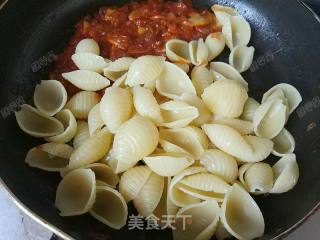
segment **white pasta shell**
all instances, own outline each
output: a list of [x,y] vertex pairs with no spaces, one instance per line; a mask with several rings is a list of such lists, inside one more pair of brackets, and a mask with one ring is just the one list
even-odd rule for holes
[[135,164],[140,160],[152,153],[156,149],[159,142],[159,133],[157,127],[149,120],[138,115],[136,115],[131,119],[123,124],[118,130],[115,135],[113,145],[113,155],[116,160],[120,162],[126,163],[130,166]]
[[233,128],[238,131],[241,135],[245,135],[252,134],[253,132],[253,123],[249,121],[245,121],[240,119],[224,118],[221,119],[213,120],[212,123],[225,125]]
[[107,187],[115,188],[119,182],[119,178],[117,174],[114,173],[110,166],[100,163],[95,163],[84,166],[83,168],[87,169],[91,169],[95,174],[96,180],[101,182],[104,183],[104,186],[109,186]]
[[177,63],[182,63],[187,64],[191,63],[191,59],[190,58],[188,42],[182,40],[176,39],[172,39],[166,42],[166,55],[169,59],[171,61]]
[[287,120],[287,116],[286,114],[287,110],[287,106],[283,104],[282,100],[278,99],[270,99],[270,100],[260,105],[256,111],[253,120],[254,130],[257,136],[264,137],[270,139],[274,138],[280,133],[284,126]]
[[278,194],[286,192],[290,190],[297,184],[299,177],[299,168],[297,163],[295,154],[289,154],[284,156],[273,166],[274,178],[275,180],[274,185],[270,192],[271,193]]
[[120,87],[125,88],[125,82],[127,78],[127,73],[123,74],[122,76],[115,80],[112,86],[116,87]]
[[197,127],[191,126],[187,127],[187,128],[198,140],[202,145],[204,149],[208,149],[209,147],[209,140],[207,136],[202,129]]
[[93,134],[97,132],[95,131],[101,130],[105,124],[103,120],[102,119],[100,109],[100,103],[93,107],[89,113],[88,118],[88,124],[90,136],[95,135]]
[[44,80],[46,81],[41,81],[41,83],[36,86],[33,98],[34,102],[35,105],[40,112],[44,114],[49,116],[53,116],[63,109],[67,101],[67,94],[66,90],[62,84],[61,82],[54,80]]
[[164,119],[164,123],[160,125],[169,128],[175,128],[184,127],[188,125],[193,121],[199,117],[199,112],[197,108],[190,105],[186,103],[179,101],[170,101],[164,103],[160,105],[161,113]]
[[192,82],[196,90],[198,96],[201,96],[205,88],[206,88],[212,84],[214,79],[213,78],[212,73],[204,66],[195,66],[192,71],[191,74],[191,76]]
[[209,51],[207,46],[202,38],[200,38],[200,39],[189,42],[189,53],[191,61],[192,64],[196,66],[203,65],[207,65],[208,63],[208,59]]
[[251,196],[238,184],[234,184],[226,195],[221,208],[221,220],[224,226],[231,235],[238,239],[244,239],[248,240],[253,239],[260,237],[264,234],[265,225],[263,216],[259,207]]
[[204,152],[200,159],[201,164],[210,172],[220,177],[226,181],[226,182],[231,183],[235,181],[238,176],[238,165],[236,159],[230,155],[221,151],[217,149],[209,149]]
[[161,154],[156,154],[143,158],[144,162],[148,165],[151,170],[161,176],[167,177],[174,176],[178,174],[190,166],[194,163],[194,160],[190,156],[189,154],[179,153],[159,153]]
[[102,71],[108,64],[103,57],[100,56],[92,53],[86,53],[82,52],[84,53],[77,53],[73,54],[71,58],[77,67],[81,70],[87,70],[95,72],[102,73]]
[[96,196],[96,184],[95,175],[93,171],[89,169],[79,169],[72,172],[62,179],[57,189],[56,196],[55,205],[60,211],[60,216],[70,216],[81,215],[88,212],[94,204]]
[[[202,202],[190,205],[179,210],[176,216],[176,222],[175,226],[176,228],[173,232],[173,239],[176,240],[200,240],[200,239],[204,240],[208,240],[212,238],[216,230],[218,223],[220,214],[220,210],[219,206],[217,202],[212,200]],[[185,222],[188,218],[192,218],[192,223],[186,226]]]
[[122,195],[126,201],[126,202],[130,202],[131,200],[135,199],[138,194],[149,178],[152,172],[150,168],[147,166],[138,166],[133,168],[132,168],[122,174],[120,181],[119,188],[119,190]]
[[252,123],[254,115],[256,111],[260,105],[256,100],[250,97],[249,97],[246,102],[244,106],[243,112],[241,116],[240,117],[241,119],[247,121],[251,121]]
[[120,229],[126,225],[128,210],[127,205],[125,201],[119,192],[107,186],[96,187],[96,198],[95,202],[90,211],[90,214],[98,220],[108,226],[114,229]]
[[105,128],[96,133],[96,134],[92,136],[80,145],[71,156],[69,166],[70,169],[74,169],[89,164],[96,162],[103,158],[108,152],[111,144],[112,138],[112,134]]
[[243,111],[244,105],[248,98],[248,95],[244,87],[236,82],[229,80],[220,80],[222,81],[217,81],[205,89],[203,95],[202,93],[202,98],[207,107],[215,114],[217,114],[227,118],[236,118],[240,116]]
[[281,157],[287,154],[293,153],[293,152],[295,148],[295,141],[293,137],[289,131],[284,128],[276,137],[272,139],[272,140],[274,144],[272,153],[277,156]]
[[118,59],[113,62],[109,63],[107,67],[103,70],[104,72],[104,76],[114,81],[114,80],[118,79],[126,73],[129,69],[131,65],[135,60],[134,58],[128,57],[123,57]]
[[234,8],[226,6],[218,5],[216,4],[211,7],[211,8],[220,24],[223,25],[225,25],[228,21],[231,16],[235,16],[239,14],[237,12]]
[[40,145],[36,147],[29,150],[26,157],[25,161],[29,166],[41,169],[47,171],[55,172],[59,172],[60,170],[65,168],[69,164],[69,159],[73,151],[72,147],[66,144],[58,143],[45,143],[47,144]]
[[133,88],[133,100],[134,106],[137,112],[142,116],[152,121],[156,124],[162,123],[164,120],[161,114],[160,107],[157,101],[153,95],[151,90],[138,86],[137,86]]
[[110,81],[108,79],[93,71],[85,70],[76,70],[76,71],[65,73],[62,74],[62,77],[71,83],[78,88],[82,90],[89,91],[98,91],[103,89],[110,85]]
[[164,57],[156,56],[143,56],[138,58],[137,58],[131,65],[129,69],[128,74],[126,81],[126,84],[131,87],[147,83],[147,82],[156,80],[160,75],[162,72],[164,68],[165,59]]
[[137,164],[134,162],[129,162],[119,161],[119,160],[115,158],[111,158],[109,161],[109,164],[111,168],[112,168],[114,172],[118,174],[122,173],[135,166]]
[[230,50],[232,50],[236,47],[242,45],[248,45],[249,42],[251,38],[251,28],[249,24],[245,19],[243,16],[231,16],[227,22],[223,25],[222,32],[225,38],[227,46],[228,46]]
[[253,150],[250,144],[246,141],[244,137],[240,135],[237,131],[232,128],[228,126],[217,124],[206,124],[202,126],[202,128],[209,138],[213,144],[223,151],[235,157],[245,159],[251,157],[253,154]]
[[66,105],[66,109],[69,109],[77,119],[87,119],[90,111],[95,105],[99,103],[101,98],[99,94],[94,92],[86,91],[81,91],[73,96]]
[[77,132],[73,140],[73,145],[76,150],[83,142],[84,142],[90,137],[88,123],[84,121],[77,121]]
[[181,69],[185,72],[188,73],[190,71],[190,67],[189,64],[183,63],[174,63],[174,65],[175,65]]
[[208,52],[208,60],[211,61],[219,55],[224,49],[226,44],[225,39],[222,33],[220,32],[216,32],[208,35],[205,41],[206,46],[207,44]]
[[253,46],[249,47],[241,45],[239,45],[232,50],[229,57],[229,61],[230,65],[234,67],[236,69],[241,73],[247,71],[250,67],[252,65],[255,49]]
[[276,85],[273,87],[263,95],[262,103],[266,102],[273,93],[279,89],[283,91],[284,95],[288,102],[289,112],[290,113],[292,113],[298,106],[301,103],[302,99],[302,98],[298,90],[293,86],[289,84],[285,83],[281,83],[281,84]]
[[64,129],[63,125],[60,121],[55,118],[47,116],[43,114],[33,107],[29,105],[25,104],[21,106],[21,110],[14,113],[18,124],[21,129],[22,130],[26,133],[34,137],[50,137],[62,133]]
[[115,133],[121,125],[125,122],[131,117],[133,110],[133,101],[132,96],[129,89],[124,89],[116,87],[111,87],[106,90],[104,95],[100,103],[100,107],[101,117],[104,122],[108,128],[112,133]]
[[164,188],[164,177],[158,175],[152,172],[149,178],[133,201],[133,203],[138,212],[141,216],[147,217],[151,215],[159,204]]
[[77,44],[75,52],[78,53],[90,53],[98,55],[100,55],[100,48],[97,42],[93,39],[83,39]]
[[175,65],[169,62],[165,62],[163,71],[159,77],[156,82],[156,88],[159,94],[168,98],[173,99],[183,94],[183,93],[187,93],[196,94],[196,91],[188,75],[181,69]]

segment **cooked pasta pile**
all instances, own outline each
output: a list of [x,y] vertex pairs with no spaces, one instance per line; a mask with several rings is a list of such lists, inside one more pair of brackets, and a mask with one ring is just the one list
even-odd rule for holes
[[[131,201],[141,216],[147,217],[153,214],[160,219],[164,214],[177,216],[173,233],[174,239],[210,239],[215,233],[218,239],[232,236],[241,239],[253,239],[263,235],[265,226],[263,215],[250,194],[255,195],[270,193],[277,194],[289,191],[296,185],[299,175],[299,171],[294,152],[295,146],[294,138],[284,127],[290,115],[302,100],[300,94],[293,86],[284,83],[276,85],[264,94],[261,104],[248,96],[248,84],[240,73],[248,70],[253,60],[254,48],[248,46],[251,36],[251,28],[247,21],[232,8],[216,5],[211,7],[222,26],[222,33],[214,33],[203,39],[187,42],[177,39],[169,40],[166,45],[167,60],[160,56],[142,56],[138,58],[123,57],[112,62],[99,56],[99,45],[93,39],[84,39],[78,45],[72,59],[80,70],[64,73],[63,77],[82,91],[68,99],[66,90],[60,82],[53,80],[42,81],[34,91],[34,107],[25,104],[15,115],[20,128],[31,136],[42,138],[49,142],[31,149],[27,154],[26,163],[33,167],[60,173],[62,178],[57,190],[55,203],[62,216],[73,216],[88,213],[111,228],[119,229],[125,226],[128,214],[127,203]],[[224,49],[226,44],[231,51],[228,64],[223,62],[212,62]],[[273,167],[264,162],[271,153],[281,158]],[[178,216],[191,215],[194,221],[184,229],[184,224]],[[96,92],[104,90],[103,96]]]

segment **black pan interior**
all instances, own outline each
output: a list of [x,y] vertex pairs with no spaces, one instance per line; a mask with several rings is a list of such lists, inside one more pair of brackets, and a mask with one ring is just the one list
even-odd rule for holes
[[[25,3],[18,0],[10,0],[0,12],[0,149],[0,176],[20,201],[42,218],[76,239],[171,239],[170,232],[146,231],[130,231],[125,228],[120,231],[114,231],[101,224],[89,216],[61,218],[54,206],[55,191],[60,178],[57,174],[53,174],[29,168],[24,162],[25,155],[30,148],[42,142],[28,136],[19,130],[12,113],[22,101],[31,102],[34,86],[42,79],[46,79],[50,66],[50,56],[60,52],[66,45],[73,31],[73,26],[84,16],[97,10],[99,6],[119,4],[127,1],[105,0],[56,0],[52,1],[30,0]],[[288,127],[296,139],[296,151],[301,173],[301,177],[295,189],[283,195],[259,197],[257,200],[265,217],[266,225],[265,239],[271,239],[284,232],[308,214],[320,202],[320,154],[319,150],[320,140],[320,68],[317,60],[320,55],[320,25],[307,9],[296,1],[262,0],[223,1],[205,0],[198,1],[194,4],[204,7],[208,7],[215,3],[225,4],[235,6],[249,21],[253,30],[252,44],[256,49],[254,68],[244,74],[250,85],[250,95],[261,101],[262,93],[277,83],[286,82],[296,86],[300,91],[304,100],[298,111],[291,116]],[[33,67],[35,62],[40,62],[43,56],[49,56],[49,61],[44,61],[39,69]]]

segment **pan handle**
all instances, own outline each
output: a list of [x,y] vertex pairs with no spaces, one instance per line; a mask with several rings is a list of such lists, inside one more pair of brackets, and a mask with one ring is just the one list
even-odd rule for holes
[[320,23],[320,2],[317,0],[303,0],[305,1],[298,0],[298,2],[299,2],[311,12],[319,23]]

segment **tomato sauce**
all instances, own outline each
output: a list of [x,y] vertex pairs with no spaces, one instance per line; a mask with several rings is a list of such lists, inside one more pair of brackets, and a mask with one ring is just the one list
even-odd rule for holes
[[95,15],[86,17],[77,24],[75,28],[75,33],[65,50],[59,55],[51,73],[52,78],[62,81],[66,87],[69,94],[72,95],[79,90],[74,87],[63,79],[61,73],[72,71],[78,69],[70,58],[74,53],[77,43],[83,39],[87,38],[91,38],[97,41],[101,49],[101,55],[106,58],[113,60],[124,56],[137,57],[144,55],[161,55],[165,56],[165,44],[168,40],[176,38],[188,41],[205,37],[211,33],[221,31],[221,27],[217,23],[215,17],[211,11],[207,9],[195,9],[192,5],[190,0],[171,1],[157,0],[149,0],[141,2],[134,2],[118,7],[102,7]]

